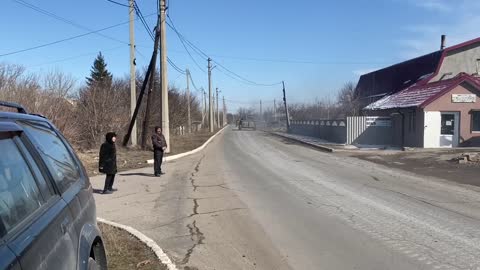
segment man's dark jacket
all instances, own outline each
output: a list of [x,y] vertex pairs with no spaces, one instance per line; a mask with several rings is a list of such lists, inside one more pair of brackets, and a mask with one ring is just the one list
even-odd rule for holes
[[152,138],[152,144],[155,152],[156,151],[162,151],[163,153],[163,148],[167,146],[165,138],[163,134],[159,134],[155,133],[156,134],[153,134],[151,138]]
[[113,137],[116,137],[116,133],[110,132],[106,134],[106,142],[105,142],[101,145],[99,159],[99,171],[106,174],[116,174],[117,172],[116,153],[116,149],[115,144],[112,140]]

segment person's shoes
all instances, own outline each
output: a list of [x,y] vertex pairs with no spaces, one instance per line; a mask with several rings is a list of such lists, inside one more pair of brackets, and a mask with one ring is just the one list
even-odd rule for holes
[[160,177],[162,175],[160,174],[154,174],[155,177]]
[[109,190],[104,190],[100,193],[103,194],[110,194],[113,192]]
[[115,188],[110,188],[107,190],[113,192],[119,190]]
[[164,175],[166,173],[163,171],[159,173],[161,174],[159,175]]

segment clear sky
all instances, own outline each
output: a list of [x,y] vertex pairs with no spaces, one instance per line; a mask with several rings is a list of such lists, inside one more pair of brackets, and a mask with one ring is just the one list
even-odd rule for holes
[[[480,36],[478,29],[480,22],[480,0],[301,0],[292,1],[280,0],[169,0],[169,14],[178,29],[185,37],[218,62],[238,74],[254,82],[269,84],[285,80],[288,97],[294,102],[307,102],[329,96],[333,98],[337,90],[347,81],[357,81],[360,74],[439,49],[440,34],[447,34],[447,46]],[[100,51],[104,54],[110,70],[115,76],[123,76],[129,73],[128,23],[102,32],[115,40],[93,34],[41,48],[7,56],[0,56],[0,61],[24,65],[31,73],[42,73],[56,68],[76,77],[78,84],[83,84],[96,54]],[[82,34],[89,31],[62,22],[19,4],[17,0],[3,0],[0,19],[0,55]],[[90,29],[95,30],[128,21],[128,8],[102,0],[22,0]],[[213,85],[221,90],[231,109],[262,99],[267,107],[273,99],[281,100],[281,86],[267,87],[246,85],[230,78],[216,68],[213,72]],[[182,69],[189,68],[196,85],[207,89],[207,74],[198,68],[185,51],[174,32],[168,28],[167,39],[169,57]],[[137,62],[139,68],[146,65],[151,54],[153,43],[138,20],[136,24]],[[156,12],[156,0],[136,0],[145,17]],[[185,77],[169,67],[169,82],[183,89],[185,85]],[[207,62],[192,51],[196,61],[205,71]],[[151,28],[155,25],[156,16],[149,16],[145,19]],[[116,0],[126,4],[128,0]]]

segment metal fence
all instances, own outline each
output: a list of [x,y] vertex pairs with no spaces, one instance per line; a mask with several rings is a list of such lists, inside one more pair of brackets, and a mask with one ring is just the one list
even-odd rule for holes
[[378,145],[392,145],[392,123],[390,117],[364,116],[359,116],[355,117],[347,117],[346,119],[324,120],[295,120],[291,121],[290,133],[314,137],[329,141],[334,143],[345,144]]
[[347,144],[377,145],[390,145],[393,143],[392,122],[390,117],[364,116],[358,116],[356,117],[347,117]]

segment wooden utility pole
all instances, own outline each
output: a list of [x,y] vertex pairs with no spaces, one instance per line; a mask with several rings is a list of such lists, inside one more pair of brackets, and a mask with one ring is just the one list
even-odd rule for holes
[[214,120],[212,98],[212,88],[211,73],[212,69],[211,62],[212,61],[211,58],[208,58],[208,74],[209,92],[209,112],[208,110],[209,116],[209,130],[212,134],[214,131],[214,126],[213,122]]
[[[130,57],[130,99],[131,97],[130,104],[130,115],[133,116],[135,109],[137,97],[136,96],[136,84],[135,49],[134,25],[134,19],[135,14],[134,7],[134,0],[129,0],[129,35]],[[133,126],[131,137],[131,145],[136,147],[137,143],[137,131],[136,120]]]
[[217,128],[220,127],[220,123],[219,110],[219,91],[217,86],[216,91],[216,112],[217,116],[216,114],[217,124]]
[[165,24],[166,20],[166,0],[160,0],[160,66],[161,86],[162,108],[162,114],[161,112],[162,120],[162,131],[165,138],[167,144],[167,148],[164,153],[170,153],[170,139],[169,118],[168,95],[168,87],[167,64],[167,55],[166,28]]
[[274,119],[275,123],[277,121],[276,108],[276,101],[274,98],[274,104],[273,109]]
[[190,98],[189,79],[190,74],[188,69],[186,69],[187,88],[186,92],[187,98],[187,133],[191,133],[191,110],[190,106],[191,106],[190,102]]
[[155,77],[156,55],[158,54],[158,50],[160,35],[159,28],[160,30],[160,17],[157,20],[157,25],[155,29],[155,35],[153,55],[154,55],[153,60],[153,71],[151,72],[148,92],[147,97],[147,101],[145,111],[145,116],[143,124],[141,140],[141,145],[142,149],[146,149],[147,145],[148,135],[151,131],[149,130],[150,124],[152,103],[154,102],[155,93]]
[[287,129],[287,133],[290,129],[290,122],[288,108],[287,104],[286,95],[285,85],[284,81],[282,81],[283,89],[283,98],[285,109],[286,121]]

